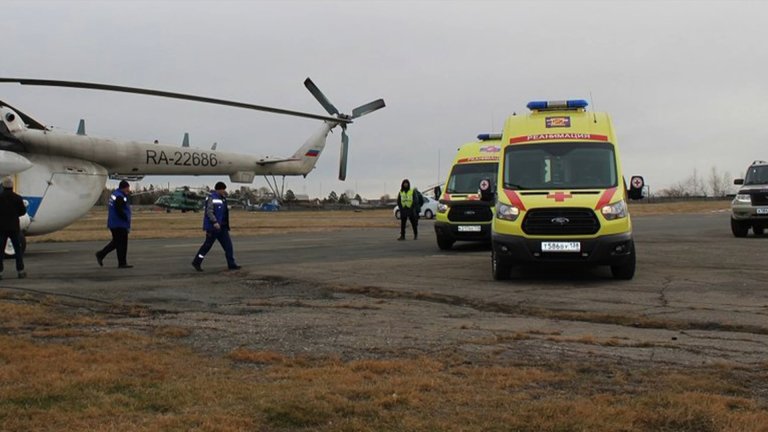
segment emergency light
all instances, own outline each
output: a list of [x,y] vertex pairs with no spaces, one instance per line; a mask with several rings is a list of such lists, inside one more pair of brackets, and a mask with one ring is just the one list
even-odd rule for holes
[[481,141],[492,140],[496,140],[501,139],[502,135],[503,134],[495,134],[485,133],[483,134],[479,134],[477,135],[477,139]]
[[573,100],[551,101],[532,101],[527,104],[527,108],[532,111],[537,110],[573,109],[584,108],[588,107],[588,102],[583,99],[577,99]]

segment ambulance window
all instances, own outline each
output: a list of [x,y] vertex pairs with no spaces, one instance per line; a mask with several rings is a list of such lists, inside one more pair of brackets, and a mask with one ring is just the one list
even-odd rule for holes
[[617,173],[613,148],[609,143],[575,143],[539,144],[520,146],[508,146],[505,152],[504,177],[504,187],[511,189],[601,189],[617,186]]
[[492,184],[496,184],[498,163],[492,163],[457,164],[453,167],[447,185],[446,192],[454,194],[473,194],[478,193],[480,182],[484,179],[490,179]]

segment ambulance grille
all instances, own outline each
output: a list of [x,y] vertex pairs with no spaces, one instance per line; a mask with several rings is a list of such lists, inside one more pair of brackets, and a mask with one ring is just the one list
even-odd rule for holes
[[449,221],[454,222],[487,222],[493,220],[493,215],[490,207],[486,205],[482,206],[464,205],[451,207],[448,214]]
[[522,228],[525,233],[531,235],[589,235],[597,233],[600,228],[600,224],[595,214],[591,209],[583,208],[548,208],[544,209],[533,209],[528,211],[522,224]]

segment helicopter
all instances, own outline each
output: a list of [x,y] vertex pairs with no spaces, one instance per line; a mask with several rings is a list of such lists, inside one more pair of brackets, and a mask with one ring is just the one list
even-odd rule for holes
[[205,200],[205,196],[193,191],[192,192],[188,186],[183,186],[167,194],[158,197],[154,204],[156,206],[165,209],[167,213],[171,213],[174,210],[179,210],[183,213],[190,211],[197,212],[203,209]]
[[[346,179],[349,141],[346,129],[354,120],[386,106],[381,98],[354,108],[350,114],[341,113],[308,77],[303,83],[329,115],[321,115],[227,100],[150,89],[86,82],[22,78],[0,78],[0,83],[17,83],[22,85],[62,87],[131,93],[186,100],[321,120],[323,125],[302,144],[291,156],[279,158],[219,151],[214,147],[208,150],[173,145],[94,137],[87,135],[82,119],[76,133],[67,133],[49,127],[0,99],[0,176],[14,177],[15,192],[22,196],[27,207],[27,215],[21,217],[22,249],[26,246],[25,236],[46,234],[66,227],[86,214],[95,204],[109,179],[137,181],[148,175],[227,175],[233,183],[252,183],[256,175],[272,176],[277,185],[276,176],[305,176],[311,172],[324,148],[328,134],[338,125],[342,130],[338,179]],[[13,255],[9,241],[5,248],[6,254]]]

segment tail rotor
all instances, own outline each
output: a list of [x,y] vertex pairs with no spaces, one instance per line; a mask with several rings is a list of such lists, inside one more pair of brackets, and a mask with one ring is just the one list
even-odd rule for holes
[[342,129],[340,153],[339,180],[345,180],[346,176],[349,145],[349,138],[346,132],[347,124],[352,122],[350,120],[361,117],[386,106],[383,99],[379,99],[362,105],[352,110],[352,115],[341,113],[308,77],[304,83],[306,87],[324,108],[330,114],[341,120],[348,120],[340,123]]

